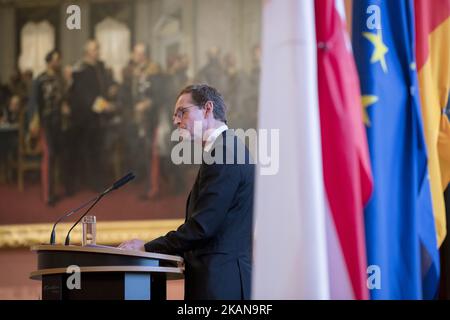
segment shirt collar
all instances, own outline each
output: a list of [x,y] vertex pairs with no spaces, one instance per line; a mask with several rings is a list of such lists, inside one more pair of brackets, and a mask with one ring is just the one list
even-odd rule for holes
[[210,132],[207,131],[206,135],[207,135],[206,141],[205,142],[204,151],[206,152],[210,152],[214,143],[218,136],[220,136],[224,131],[228,130],[228,126],[225,124],[221,126]]

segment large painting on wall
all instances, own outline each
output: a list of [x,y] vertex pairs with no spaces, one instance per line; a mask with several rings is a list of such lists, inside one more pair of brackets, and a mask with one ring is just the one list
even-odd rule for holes
[[[197,1],[195,7],[191,1],[118,1],[94,0],[82,2],[81,15],[88,13],[87,27],[72,32],[65,30],[65,2],[48,0],[43,7],[26,1],[12,1],[14,18],[11,27],[16,35],[16,42],[4,47],[14,53],[15,73],[6,76],[0,85],[0,247],[16,247],[48,242],[52,225],[58,218],[93,198],[127,173],[132,172],[137,178],[102,199],[89,213],[97,217],[97,239],[100,244],[113,245],[130,238],[151,239],[177,227],[184,219],[185,202],[198,169],[195,165],[177,165],[170,159],[175,141],[171,141],[173,108],[179,91],[188,84],[200,81],[217,87],[227,102],[230,128],[256,128],[259,79],[259,51],[260,1]],[[57,227],[57,242],[61,243],[68,229],[83,213],[84,208],[62,221]],[[72,235],[73,244],[81,241],[78,227]],[[65,57],[79,51],[81,56],[69,62]],[[208,11],[208,19],[199,19]],[[246,16],[235,16],[241,10]],[[32,61],[39,54],[39,63]],[[222,23],[210,24],[215,19]]]

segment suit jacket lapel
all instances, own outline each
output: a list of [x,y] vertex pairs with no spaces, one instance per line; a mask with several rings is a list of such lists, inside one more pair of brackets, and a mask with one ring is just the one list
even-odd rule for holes
[[197,192],[199,180],[200,170],[202,168],[199,168],[196,179],[190,192],[186,203],[186,208],[185,221],[190,218],[190,214],[192,210],[193,205],[196,200],[197,196]]
[[[194,184],[189,194],[186,204],[186,208],[185,221],[190,218],[191,210],[192,212],[192,207],[198,196],[199,181],[200,171],[201,171],[203,166],[206,165],[202,158],[202,163],[198,171],[196,179]],[[227,136],[227,132],[231,129],[228,129],[221,133],[221,134],[216,140],[213,145],[213,147],[211,151],[210,151],[212,156],[214,157],[216,143],[221,142],[219,143],[223,144]]]

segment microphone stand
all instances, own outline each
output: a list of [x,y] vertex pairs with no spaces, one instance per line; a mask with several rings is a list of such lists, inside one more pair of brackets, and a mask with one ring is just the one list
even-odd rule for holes
[[92,205],[88,208],[85,212],[76,222],[70,229],[67,234],[65,241],[65,245],[69,245],[70,243],[70,234],[73,229],[82,219],[101,199],[104,196],[112,190],[111,188],[109,189],[108,189],[104,192],[98,196],[96,198]]
[[110,192],[119,188],[130,181],[135,178],[134,174],[130,172],[126,175],[117,181],[110,187],[103,192],[97,197],[93,203],[79,219],[73,225],[68,232],[65,241],[65,245],[69,245],[70,243],[70,234],[71,232],[74,228],[82,219],[102,198],[103,197]]
[[50,239],[50,244],[53,245],[55,244],[55,239],[56,235],[55,234],[56,226],[59,222],[75,213],[89,204],[97,199],[100,196],[96,196],[94,197],[83,204],[77,208],[70,211],[69,213],[62,216],[54,223],[51,234]]

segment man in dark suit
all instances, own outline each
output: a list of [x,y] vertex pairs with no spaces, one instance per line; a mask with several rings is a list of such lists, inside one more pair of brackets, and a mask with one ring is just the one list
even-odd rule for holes
[[113,112],[113,106],[109,101],[112,89],[115,85],[112,76],[108,71],[104,64],[100,59],[100,46],[96,40],[88,40],[84,47],[84,55],[82,60],[75,64],[72,75],[73,80],[69,92],[68,97],[71,108],[71,121],[73,140],[71,144],[79,158],[73,164],[76,178],[81,177],[81,181],[75,181],[76,184],[88,185],[91,189],[98,190],[104,185],[108,175],[108,160],[105,156],[106,134],[107,127],[105,119]]
[[67,164],[70,161],[68,152],[64,147],[66,134],[63,124],[65,116],[66,118],[70,111],[66,101],[65,83],[62,76],[60,67],[61,59],[60,53],[54,49],[46,55],[45,60],[47,67],[33,82],[31,94],[28,103],[30,118],[30,131],[32,131],[34,126],[34,117],[37,117],[39,123],[43,131],[45,144],[43,162],[41,169],[44,199],[47,205],[53,206],[57,200],[56,193],[57,163],[60,170],[64,186],[67,194],[70,190],[71,178],[70,180]]
[[[147,243],[136,239],[122,243],[119,247],[132,250],[143,250],[151,252],[182,255],[185,260],[185,299],[250,299],[252,226],[253,193],[254,183],[254,166],[251,162],[248,150],[245,146],[226,125],[226,108],[222,96],[212,87],[205,85],[191,85],[182,90],[177,99],[174,115],[174,123],[180,131],[187,132],[194,141],[203,141],[203,160],[186,204],[186,221],[178,229]],[[194,126],[200,126],[201,130],[194,130]]]

